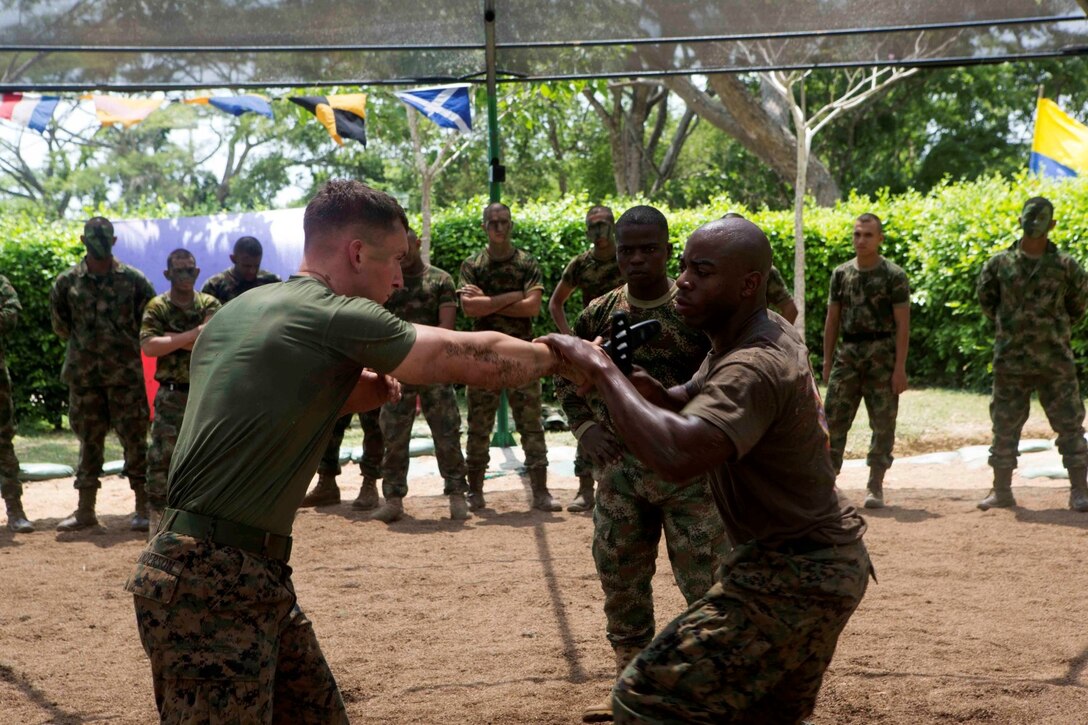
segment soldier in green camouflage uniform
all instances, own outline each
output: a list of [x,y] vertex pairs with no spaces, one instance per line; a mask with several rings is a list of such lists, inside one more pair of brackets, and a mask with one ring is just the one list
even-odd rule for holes
[[1076,260],[1049,241],[1049,232],[1056,225],[1051,201],[1037,196],[1025,204],[1020,220],[1024,235],[1007,250],[992,257],[984,266],[978,281],[979,302],[984,314],[995,322],[992,399],[990,405],[993,435],[989,461],[994,473],[994,489],[978,506],[983,510],[1016,505],[1011,490],[1012,472],[1016,465],[1021,430],[1028,417],[1031,392],[1036,390],[1049,421],[1058,436],[1056,441],[1071,480],[1070,509],[1088,512],[1088,446],[1085,441],[1083,424],[1085,410],[1076,375],[1074,356],[1070,343],[1072,325],[1083,316],[1088,305],[1088,277]]
[[[557,390],[571,426],[592,463],[599,485],[594,512],[593,556],[605,597],[607,636],[615,652],[617,675],[653,637],[655,629],[652,584],[662,530],[677,585],[689,604],[705,594],[728,547],[720,517],[715,512],[705,476],[685,482],[667,482],[637,460],[620,439],[603,400],[594,394],[583,399],[568,381],[557,380]],[[668,387],[685,382],[698,368],[710,347],[706,335],[685,325],[672,304],[677,290],[665,271],[670,252],[667,219],[654,207],[638,206],[623,213],[617,226],[617,260],[627,283],[593,301],[576,320],[573,333],[586,340],[611,336],[613,312],[626,312],[632,325],[652,318],[662,323],[661,335],[635,352],[634,363]],[[611,701],[587,710],[582,719],[589,721],[609,718]]]
[[766,309],[765,284],[771,261],[771,248],[761,229],[743,219],[725,219],[701,227],[688,239],[677,284],[676,309],[690,327],[704,331],[713,348],[691,381],[669,388],[643,375],[628,379],[591,345],[574,337],[554,335],[545,339],[567,363],[582,371],[607,405],[614,426],[632,453],[665,481],[697,480],[707,474],[717,510],[735,547],[721,568],[721,575],[705,595],[671,623],[624,669],[612,694],[615,723],[799,723],[812,713],[824,672],[833,655],[839,635],[864,595],[871,566],[862,539],[866,522],[837,492],[818,392],[799,331]]
[[[357,414],[363,434],[360,470],[363,479],[359,494],[351,505],[354,510],[368,511],[377,508],[379,503],[377,488],[377,480],[382,478],[381,462],[384,450],[384,442],[380,426],[379,409]],[[340,453],[345,435],[351,424],[352,416],[346,415],[338,419],[318,466],[318,483],[302,500],[300,507],[313,507],[339,504],[342,498],[336,479],[341,472]]]
[[144,311],[140,332],[141,349],[147,356],[157,358],[155,378],[159,385],[155,398],[150,446],[148,452],[147,489],[152,524],[156,524],[166,506],[168,477],[171,458],[184,415],[189,392],[189,366],[192,349],[205,323],[222,305],[214,296],[194,291],[195,282],[200,272],[192,253],[184,249],[176,249],[168,255],[164,276],[170,281],[171,290],[151,299]]
[[[909,339],[909,283],[903,270],[880,255],[879,247],[883,239],[882,224],[876,215],[863,214],[855,221],[853,235],[856,257],[832,272],[824,337],[824,360],[823,377],[828,386],[825,406],[829,431],[832,461],[837,471],[841,469],[846,439],[860,402],[864,399],[872,431],[867,463],[870,469],[865,508],[879,508],[884,505],[883,482],[885,473],[892,463],[899,395],[907,388],[906,362]],[[841,327],[843,343],[835,351]]]
[[81,239],[89,252],[79,264],[57,276],[50,295],[52,328],[68,344],[61,377],[69,386],[69,421],[80,442],[80,458],[74,485],[79,492],[78,510],[58,524],[59,531],[74,531],[97,525],[95,503],[103,461],[105,436],[112,426],[124,447],[124,474],[136,496],[136,511],[131,520],[132,530],[148,531],[145,481],[149,413],[138,338],[144,308],[156,293],[144,274],[115,260],[111,254],[115,238],[111,222],[99,216],[87,221]]
[[[586,215],[586,236],[592,247],[571,260],[564,269],[561,279],[549,299],[548,308],[559,331],[564,334],[571,334],[563,306],[575,290],[581,290],[583,309],[599,296],[620,286],[623,282],[615,256],[615,243],[614,236],[615,220],[612,210],[605,206],[593,206]],[[594,483],[592,466],[579,444],[574,463],[575,474],[579,480],[578,494],[566,510],[573,512],[583,512],[591,510],[594,504]]]
[[[13,441],[15,434],[15,419],[11,380],[8,371],[3,348],[0,344],[0,494],[5,501],[8,521],[7,525],[10,530],[17,533],[29,533],[34,531],[34,527],[26,517],[21,501],[22,487],[19,477],[19,463],[14,452]],[[6,277],[0,274],[0,335],[7,336],[16,326],[22,309],[16,292]]]
[[260,269],[260,264],[263,257],[263,247],[255,237],[245,235],[236,240],[230,259],[234,266],[208,279],[202,289],[202,293],[213,296],[224,305],[248,290],[261,286],[282,281],[277,275]]
[[[477,331],[497,331],[524,340],[532,340],[531,318],[539,314],[543,290],[540,268],[533,256],[513,246],[510,240],[513,227],[509,207],[496,201],[486,207],[483,214],[483,225],[488,237],[488,247],[461,263],[458,293],[464,313],[474,319],[473,329]],[[559,511],[562,507],[553,500],[547,488],[547,452],[541,418],[541,386],[538,380],[521,387],[506,391],[520,438],[533,495],[533,507],[545,511]],[[483,479],[489,460],[490,437],[501,398],[498,391],[469,387],[467,391],[468,413],[468,435],[466,460],[470,509],[478,510],[486,505],[483,493]]]

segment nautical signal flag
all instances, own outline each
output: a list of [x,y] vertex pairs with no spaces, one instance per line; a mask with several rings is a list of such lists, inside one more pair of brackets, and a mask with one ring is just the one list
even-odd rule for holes
[[273,113],[270,103],[262,96],[250,94],[222,96],[203,96],[185,100],[184,103],[210,105],[218,109],[239,117],[245,113],[255,113],[273,119]]
[[344,138],[354,139],[366,146],[365,112],[366,94],[341,94],[326,96],[309,96],[289,97],[289,100],[301,106],[315,115],[335,141],[342,146]]
[[128,128],[144,120],[163,103],[163,99],[133,98],[105,95],[91,95],[100,123],[107,126],[118,123]]
[[1054,102],[1044,98],[1038,98],[1034,135],[1029,164],[1031,171],[1042,176],[1061,177],[1088,175],[1088,128],[1063,112]]
[[463,133],[469,132],[472,127],[470,98],[468,90],[470,86],[466,84],[432,87],[396,92],[396,96],[405,103],[415,108],[429,119],[441,127],[456,129]]
[[19,125],[25,126],[44,134],[58,103],[58,96],[32,96],[19,93],[0,94],[0,119],[7,120]]

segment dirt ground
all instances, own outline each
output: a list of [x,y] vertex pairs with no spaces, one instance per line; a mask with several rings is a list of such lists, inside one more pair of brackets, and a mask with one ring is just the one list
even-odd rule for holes
[[[530,513],[520,478],[511,474],[488,482],[490,512],[461,525],[448,521],[441,496],[411,496],[406,503],[411,517],[389,526],[365,519],[346,505],[300,512],[295,528],[294,576],[301,604],[311,617],[354,721],[373,723],[578,723],[581,709],[606,695],[612,673],[610,650],[603,635],[602,597],[590,556],[591,520],[587,515]],[[981,513],[973,505],[988,487],[989,469],[916,464],[891,469],[888,509],[869,514],[868,543],[879,577],[846,629],[827,675],[814,723],[1080,723],[1088,721],[1088,631],[1083,624],[1087,588],[1088,516],[1067,511],[1065,482],[1014,481],[1019,508]],[[155,720],[149,670],[136,633],[130,597],[121,588],[143,543],[125,524],[131,499],[124,480],[106,479],[100,507],[107,529],[93,533],[58,535],[53,526],[75,506],[70,480],[29,484],[24,503],[40,530],[29,536],[0,532],[0,713],[6,723],[146,723]],[[655,582],[660,626],[683,608],[664,557]],[[839,484],[858,502],[865,470],[845,469]],[[344,492],[353,496],[360,480],[357,473],[342,476]],[[572,489],[576,480],[564,477],[552,485]]]

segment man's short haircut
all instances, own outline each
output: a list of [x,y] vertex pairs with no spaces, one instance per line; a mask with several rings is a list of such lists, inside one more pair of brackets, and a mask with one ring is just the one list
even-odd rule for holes
[[105,230],[108,237],[114,237],[114,228],[112,222],[107,218],[100,216],[89,218],[85,223],[84,228],[84,236],[100,236],[99,230]]
[[857,216],[856,222],[875,223],[877,226],[879,233],[883,234],[883,227],[882,220],[877,215],[867,212]]
[[172,269],[174,260],[191,259],[195,262],[195,256],[189,250],[182,248],[177,248],[170,252],[167,258],[167,270]]
[[626,210],[621,216],[616,224],[617,235],[623,226],[654,226],[661,230],[665,237],[668,238],[669,230],[667,219],[662,212],[652,206],[644,205],[639,205]]
[[483,210],[482,220],[485,225],[488,221],[490,212],[494,209],[504,209],[508,212],[510,212],[510,207],[501,202],[490,202]]
[[263,248],[259,240],[252,236],[242,236],[235,241],[233,248],[233,254],[251,257],[263,257]]
[[591,216],[598,212],[607,212],[609,216],[615,219],[614,213],[611,207],[604,205],[593,205],[587,212],[586,217],[586,221]]
[[364,232],[376,232],[389,233],[394,231],[398,222],[406,230],[409,225],[404,211],[396,199],[384,192],[372,188],[356,180],[332,179],[320,188],[307,205],[303,221],[305,242],[303,246],[309,247],[312,241],[330,232],[355,227]]

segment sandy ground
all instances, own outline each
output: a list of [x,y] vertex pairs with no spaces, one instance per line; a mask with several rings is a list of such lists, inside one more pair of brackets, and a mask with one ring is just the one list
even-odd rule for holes
[[[300,602],[312,619],[355,722],[381,723],[577,723],[582,709],[606,695],[612,673],[610,649],[603,636],[602,598],[590,554],[592,523],[587,515],[528,513],[525,481],[511,473],[487,481],[491,511],[464,524],[449,522],[437,475],[413,479],[406,520],[386,526],[342,506],[300,512],[292,563]],[[984,460],[951,465],[898,463],[888,475],[889,508],[869,515],[868,543],[879,577],[843,634],[813,719],[817,723],[1080,723],[1088,721],[1088,637],[1083,612],[1088,583],[1088,515],[1067,511],[1065,481],[1014,478],[1019,508],[981,513],[973,507],[990,483]],[[7,723],[148,723],[155,719],[148,666],[136,635],[130,598],[121,588],[143,543],[125,524],[132,500],[125,480],[107,478],[99,506],[106,528],[93,533],[58,534],[52,529],[76,502],[70,480],[28,484],[24,504],[40,531],[29,536],[0,532],[0,712]],[[683,608],[664,558],[655,582],[660,625]],[[839,483],[858,502],[865,470],[846,467]],[[576,482],[570,475],[556,475],[552,486],[566,503]],[[354,467],[340,479],[347,499],[357,491],[359,475]],[[1024,457],[1041,462],[1053,452]],[[412,464],[424,471],[426,458]]]

